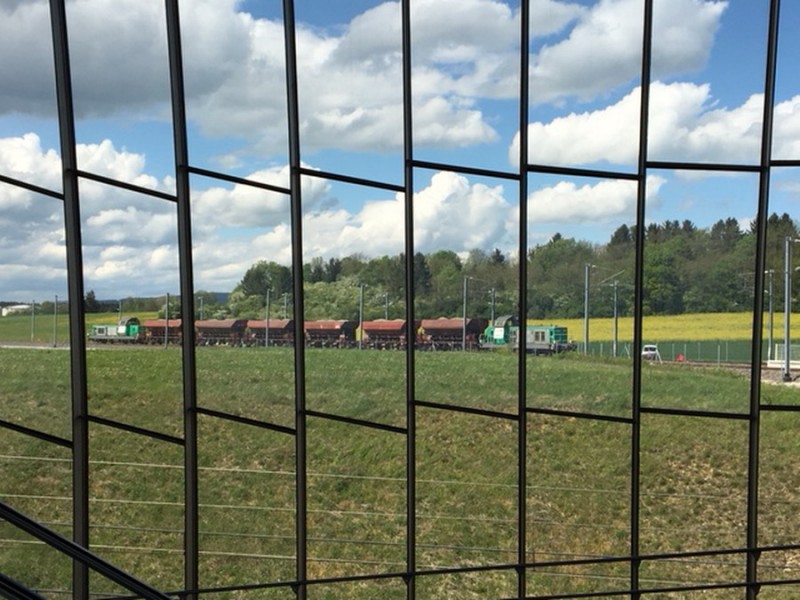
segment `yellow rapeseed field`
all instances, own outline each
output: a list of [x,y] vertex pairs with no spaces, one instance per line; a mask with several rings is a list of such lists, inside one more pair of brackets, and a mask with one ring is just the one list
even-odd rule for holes
[[[661,316],[646,316],[643,322],[643,340],[670,340],[693,341],[716,340],[735,340],[750,339],[752,334],[752,313],[700,313],[692,314]],[[611,318],[590,318],[589,323],[589,338],[591,342],[611,341],[613,337],[613,324]],[[552,324],[568,327],[570,339],[578,342],[583,341],[584,320],[580,319],[553,319]],[[630,341],[633,337],[633,321],[632,316],[618,319],[618,341]],[[783,338],[784,314],[775,313],[773,317],[773,335],[775,339]],[[792,339],[800,339],[800,314],[794,313],[790,316],[791,334]],[[768,314],[764,313],[763,332],[765,341],[768,337]],[[532,324],[551,324],[551,321],[528,320]]]

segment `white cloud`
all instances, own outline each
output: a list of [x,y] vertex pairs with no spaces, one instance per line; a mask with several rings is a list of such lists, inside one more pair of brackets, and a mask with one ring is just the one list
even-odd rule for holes
[[[414,0],[414,140],[419,147],[454,148],[496,141],[501,130],[481,100],[514,98],[518,92],[519,12],[500,0]],[[242,144],[281,157],[286,154],[285,85],[282,24],[240,13],[237,0],[188,0],[181,4],[189,117],[204,135],[239,140],[224,147],[229,161],[243,155]],[[304,153],[318,149],[386,151],[402,147],[399,3],[386,1],[336,29],[299,27],[301,137]],[[81,117],[119,115],[131,121],[163,118],[168,112],[163,5],[135,0],[68,1],[77,109]],[[641,22],[640,0],[601,0],[593,4],[532,0],[532,84],[536,101],[589,100],[632,85],[640,70]],[[102,297],[132,293],[177,291],[176,205],[82,179],[81,186],[87,285]],[[290,264],[291,250],[288,197],[248,186],[222,184],[192,191],[195,280],[198,288],[230,290],[253,262],[264,258]],[[738,107],[721,107],[707,86],[690,83],[655,83],[652,90],[651,159],[755,161],[760,143],[761,96],[754,96]],[[414,198],[418,250],[514,249],[519,216],[502,187],[486,185],[453,173],[437,173]],[[303,177],[305,257],[394,254],[403,251],[403,197],[377,196],[354,208],[331,200],[332,184],[320,179]],[[63,208],[60,202],[0,184],[0,262],[4,263],[2,293],[34,289],[28,278],[40,276],[42,289],[64,282]],[[639,91],[635,89],[609,106],[530,125],[531,161],[575,165],[599,163],[634,165],[638,149]],[[50,35],[46,1],[18,0],[0,6],[0,114],[53,115],[52,50],[40,41]],[[699,69],[705,64],[726,3],[707,0],[663,0],[656,3],[654,68],[665,76]],[[581,185],[565,181],[530,193],[530,221],[543,224],[631,222],[636,188],[629,182],[607,181]],[[61,189],[61,159],[34,134],[0,139],[0,173],[54,189]],[[146,157],[103,139],[77,148],[80,168],[160,191],[174,191],[174,179],[158,180],[149,173]],[[775,157],[794,158],[800,153],[800,95],[776,106]],[[271,166],[252,173],[249,178],[288,188],[288,168]],[[648,182],[655,202],[666,181],[652,177]]]
[[[288,219],[290,207],[288,195],[239,184],[230,187],[216,186],[202,190],[195,191],[192,195],[193,218],[204,228],[213,223],[213,227],[271,227]],[[312,212],[318,209],[329,193],[330,186],[324,179],[305,176],[301,181],[301,195],[305,212]],[[284,166],[260,170],[247,176],[251,180],[281,188],[289,189],[289,168]]]
[[[465,177],[451,173],[438,173],[432,177],[428,185],[416,194],[414,203],[416,249],[425,253],[440,249],[450,249],[463,253],[473,248],[511,247],[516,235],[512,228],[516,208],[505,199],[502,188],[470,183]],[[404,251],[404,201],[401,194],[390,198],[370,200],[353,212],[343,208],[319,210],[305,214],[303,224],[305,262],[316,256],[342,257],[358,253],[367,256],[393,255]],[[288,223],[282,223],[263,233],[228,237],[220,231],[205,239],[195,250],[195,263],[198,267],[199,287],[210,287],[212,278],[222,278],[229,288],[238,283],[246,269],[257,260],[265,258],[286,264],[291,263],[291,232]]]
[[[563,223],[580,224],[604,222],[629,222],[635,219],[635,207],[637,195],[637,187],[635,182],[618,180],[600,182],[593,184],[578,185],[571,181],[562,181],[552,186],[534,191],[529,195],[528,204],[529,222],[546,224]],[[655,194],[665,182],[664,178],[652,177],[648,181],[649,191]]]
[[[763,95],[753,95],[738,107],[717,107],[709,86],[682,82],[667,84],[656,82],[651,86],[648,159],[666,161],[748,163],[758,165],[763,113]],[[560,117],[548,123],[536,122],[529,126],[529,160],[533,163],[545,162],[551,164],[584,165],[602,162],[619,165],[634,165],[638,157],[639,87],[614,104],[601,109]],[[800,152],[800,95],[777,104],[775,110],[774,157],[796,157]],[[518,164],[518,134],[508,152],[511,164]]]
[[[28,133],[21,136],[8,138],[0,138],[0,163],[3,175],[30,183],[35,183],[44,188],[60,191],[61,187],[61,160],[57,153],[53,150],[42,151],[39,135]],[[19,199],[19,194],[14,195],[7,192],[0,201],[0,209],[11,208],[7,203],[11,201],[15,198]]]
[[[86,288],[95,290],[100,298],[177,292],[177,221],[174,203],[136,195],[97,184],[86,188],[82,181],[83,245]],[[291,235],[287,197],[245,186],[193,190],[193,256],[197,288],[231,290],[249,266],[261,258],[291,264]],[[515,250],[519,212],[501,185],[488,185],[451,172],[438,172],[414,196],[416,250],[426,253],[445,248],[464,253],[473,248]],[[404,251],[404,202],[402,194],[387,196],[382,193],[357,207],[330,204],[330,182],[305,176],[302,196],[308,203],[303,222],[305,261],[315,256],[341,257],[359,253],[369,256],[398,253]],[[36,285],[63,288],[65,260],[62,202],[48,198],[38,199],[27,192],[21,208],[6,202],[7,192],[20,193],[9,186],[0,186],[1,226],[0,260],[15,273],[22,273],[20,265],[35,265],[51,275]],[[602,182],[581,187],[566,182],[532,192],[529,202],[531,220],[535,223],[628,221],[635,198],[635,186],[624,182]],[[81,148],[99,171],[147,181],[143,158],[116,151],[109,142]],[[0,140],[0,149],[8,144],[32,155],[28,158],[0,153],[9,163],[39,165],[42,172],[32,176],[47,179],[58,160],[53,152],[43,150],[35,136]],[[253,173],[250,178],[282,187],[288,185],[288,169],[276,167]],[[15,281],[5,278],[1,297],[12,297],[15,292],[31,289],[27,276]],[[31,206],[45,207],[37,213]],[[0,172],[9,168],[0,162]],[[664,182],[654,179],[657,188]]]
[[800,155],[800,94],[777,104],[774,113],[774,132],[775,140],[773,146],[773,159],[797,159]]
[[[641,71],[642,27],[643,22],[642,3],[638,0],[601,0],[588,10],[566,38],[543,47],[532,60],[531,85],[534,102],[550,102],[573,96],[585,101],[591,100],[637,78]],[[654,3],[653,36],[653,76],[659,77],[699,70],[707,61],[721,17],[728,3],[697,0],[667,0]]]
[[[497,140],[493,118],[478,103],[483,98],[514,98],[518,91],[519,12],[500,0],[417,0],[412,11],[416,143],[441,147],[459,147]],[[302,142],[305,152],[332,147],[353,151],[398,149],[402,142],[401,40],[399,2],[386,2],[364,12],[340,29],[326,31],[300,26],[297,32]],[[237,0],[192,0],[181,4],[188,116],[206,135],[240,138],[254,150],[282,158],[286,153],[284,45],[282,24],[239,12]],[[168,113],[167,63],[163,5],[135,0],[98,0],[67,3],[76,109],[80,117],[119,115],[136,118],[164,119]],[[549,40],[533,59],[532,84],[537,101],[554,101],[568,97],[590,98],[629,80],[638,73],[641,19],[637,17],[639,0],[603,0],[588,9],[579,3],[537,0],[532,5],[532,36]],[[0,70],[0,115],[21,110],[38,115],[54,115],[51,50],[40,41],[49,37],[48,4],[33,0],[0,8]],[[694,69],[704,64],[725,3],[697,0],[676,0],[656,3],[656,38],[665,40],[663,52],[656,47],[655,65],[665,74]],[[560,41],[548,42],[555,35],[569,34]]]

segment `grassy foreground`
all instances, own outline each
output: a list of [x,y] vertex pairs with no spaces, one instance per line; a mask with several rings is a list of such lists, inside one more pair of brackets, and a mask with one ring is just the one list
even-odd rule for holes
[[[417,561],[419,568],[501,565],[517,560],[517,437],[516,412],[516,358],[512,353],[418,353],[416,395],[422,401],[495,411],[495,417],[420,407],[416,409]],[[205,588],[294,579],[295,437],[282,432],[200,416],[201,585]],[[406,435],[308,416],[308,493],[309,575],[314,578],[400,572],[405,568]],[[631,425],[621,422],[530,413],[527,434],[527,559],[545,561],[625,556],[629,552]],[[641,479],[641,552],[652,553],[740,548],[745,540],[748,429],[746,421],[646,413],[642,418]],[[162,590],[182,587],[182,446],[91,424],[91,518],[93,550]],[[90,413],[173,436],[182,437],[180,352],[175,348],[94,349],[88,353]],[[395,352],[307,351],[307,409],[405,428],[405,356]],[[287,349],[198,349],[199,402],[204,407],[287,427],[294,427],[293,357]],[[630,417],[631,362],[564,356],[528,359],[528,406],[610,417]],[[0,418],[70,439],[68,353],[60,350],[0,350]],[[0,438],[0,497],[67,534],[71,516],[69,451],[5,430]],[[800,543],[798,416],[782,410],[762,415],[759,520],[760,545]],[[645,365],[642,399],[644,406],[747,414],[750,382],[730,372],[673,365]],[[5,525],[0,528],[0,571],[44,590],[68,589],[70,565]],[[627,562],[542,568],[530,573],[529,594],[567,594],[627,588]],[[739,555],[644,563],[641,585],[653,587],[742,580],[745,566]],[[516,595],[514,571],[501,570],[470,574],[422,576],[418,583],[419,598],[501,598]],[[312,586],[311,598],[405,598],[405,587],[398,577],[384,581]],[[764,553],[760,570],[764,579],[796,578],[798,553]],[[797,392],[785,386],[763,386],[762,404],[797,405]],[[293,592],[283,588],[240,597],[291,598]],[[704,598],[741,597],[734,591],[705,592]],[[96,580],[94,590],[112,592],[108,583]],[[775,587],[768,597],[793,598]]]

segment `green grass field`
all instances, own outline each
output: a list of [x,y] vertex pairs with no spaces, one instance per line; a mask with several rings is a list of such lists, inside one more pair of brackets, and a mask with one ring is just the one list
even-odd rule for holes
[[[516,356],[509,353],[417,353],[417,399],[498,412],[494,417],[417,407],[417,561],[420,568],[502,565],[516,560],[517,442],[516,413]],[[292,435],[205,416],[199,417],[201,585],[207,587],[291,580],[294,576],[295,440]],[[308,523],[311,578],[401,572],[405,564],[406,435],[308,416]],[[530,413],[528,420],[527,552],[530,560],[544,561],[621,556],[628,554],[631,426],[625,423]],[[739,548],[744,544],[747,468],[747,421],[648,414],[642,417],[641,480],[641,552],[650,553]],[[163,590],[182,586],[182,447],[92,423],[90,441],[91,534],[94,551]],[[94,349],[88,353],[90,413],[177,437],[182,436],[180,353],[177,348]],[[405,428],[405,355],[396,352],[307,350],[307,409]],[[278,425],[294,427],[293,352],[285,349],[199,348],[197,355],[200,406]],[[613,417],[630,416],[631,362],[570,355],[529,359],[527,406]],[[69,357],[66,351],[0,349],[0,418],[70,439]],[[0,438],[1,496],[14,506],[67,534],[71,517],[69,451],[6,430]],[[797,415],[789,411],[765,412],[761,419],[760,545],[799,542]],[[747,414],[750,382],[725,370],[646,364],[643,374],[643,406]],[[0,532],[0,571],[43,590],[69,588],[70,565],[5,525]],[[549,568],[530,573],[530,594],[573,594],[627,587],[625,562]],[[742,579],[744,564],[740,556],[644,563],[643,586]],[[514,571],[420,577],[419,598],[495,598],[515,595]],[[404,584],[394,577],[383,582],[312,586],[313,598],[405,598]],[[765,578],[796,577],[798,553],[765,553],[760,571]],[[763,405],[798,405],[797,391],[784,386],[763,385]],[[290,598],[291,591],[283,589],[233,597]],[[729,590],[704,593],[703,598],[732,598]],[[791,590],[773,589],[769,598],[792,598]],[[97,580],[94,590],[111,591],[109,584]]]

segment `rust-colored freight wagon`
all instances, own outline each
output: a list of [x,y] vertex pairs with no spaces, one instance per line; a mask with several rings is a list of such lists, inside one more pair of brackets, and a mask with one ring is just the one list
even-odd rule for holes
[[355,333],[358,326],[357,322],[342,320],[318,320],[304,322],[304,330],[306,338],[306,345],[310,347],[331,347],[344,348],[353,347],[355,343]]
[[153,319],[151,320],[146,320],[141,324],[145,331],[145,342],[148,344],[162,344],[167,343],[176,344],[180,344],[182,339],[182,319],[170,319],[166,321],[163,319]]
[[444,317],[437,319],[425,319],[420,322],[417,338],[417,344],[421,349],[440,350],[449,350],[465,348],[469,350],[479,348],[479,339],[487,324],[486,319],[472,318],[465,319],[459,318],[449,318]]
[[294,321],[290,319],[269,319],[269,323],[265,320],[247,320],[247,344],[254,346],[292,346],[294,338]]
[[196,345],[219,345],[238,346],[243,345],[247,321],[242,319],[215,319],[211,320],[199,320],[195,322],[196,340]]
[[382,319],[367,321],[362,322],[362,340],[368,348],[379,349],[404,349],[407,343],[408,335],[407,321],[402,319],[394,319],[392,320]]

